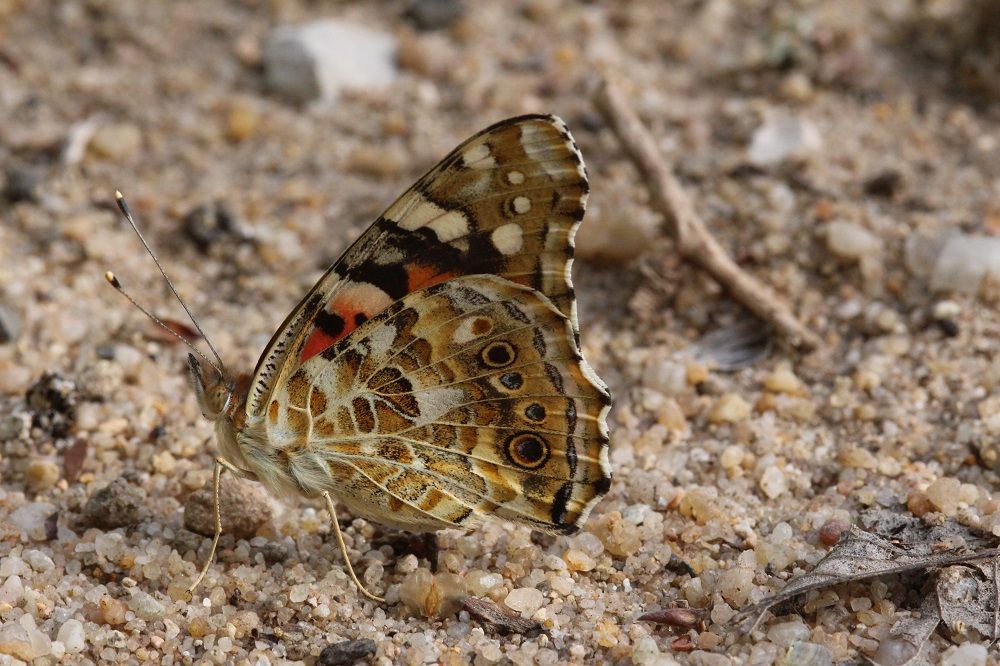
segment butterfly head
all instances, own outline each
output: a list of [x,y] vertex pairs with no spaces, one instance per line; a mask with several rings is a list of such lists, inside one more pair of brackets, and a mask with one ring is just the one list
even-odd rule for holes
[[211,369],[207,374],[202,372],[201,362],[192,354],[188,354],[188,363],[191,380],[202,414],[209,420],[214,422],[226,415],[234,404],[235,381]]

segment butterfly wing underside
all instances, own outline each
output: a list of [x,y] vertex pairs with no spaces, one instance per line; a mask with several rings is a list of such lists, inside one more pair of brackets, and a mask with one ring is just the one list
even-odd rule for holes
[[349,333],[407,294],[461,275],[494,274],[543,293],[568,320],[575,336],[577,331],[574,293],[571,278],[574,235],[584,213],[588,185],[582,158],[563,122],[552,116],[536,115],[508,119],[482,131],[455,149],[388,208],[306,295],[278,329],[259,360],[246,397],[245,418],[249,424],[262,420],[276,386],[284,385],[300,367],[344,339]]
[[456,278],[404,296],[338,342],[302,364],[271,398],[265,419],[268,438],[301,488],[328,490],[355,514],[412,531],[474,526],[483,516],[493,515],[554,533],[574,533],[610,484],[606,414],[611,403],[606,389],[579,352],[571,321],[542,294],[507,280],[490,275]]

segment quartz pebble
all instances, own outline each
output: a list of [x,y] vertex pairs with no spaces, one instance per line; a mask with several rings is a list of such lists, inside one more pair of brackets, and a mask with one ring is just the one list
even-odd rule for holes
[[795,620],[796,621],[782,622],[772,624],[768,629],[767,634],[767,638],[780,646],[788,648],[793,642],[807,640],[811,633],[809,628],[801,621]]
[[989,274],[995,277],[1000,277],[1000,238],[988,236],[966,235],[954,235],[947,240],[933,265],[930,280],[930,287],[935,291],[950,291],[968,294],[977,294],[985,276]]
[[954,647],[944,654],[941,661],[941,666],[983,666],[987,663],[988,651],[986,646],[978,643],[965,643]]
[[544,597],[541,591],[535,588],[518,588],[511,591],[504,600],[504,604],[513,610],[521,613],[525,617],[529,616],[541,607],[544,601]]
[[25,471],[25,479],[27,488],[32,492],[39,493],[51,489],[59,479],[60,471],[58,466],[53,462],[49,460],[36,460],[29,463]]
[[821,133],[809,119],[783,114],[773,114],[766,118],[763,124],[753,133],[747,155],[752,164],[763,167],[775,165],[789,158],[802,158],[819,149],[823,143]]
[[86,638],[83,625],[78,619],[69,619],[60,626],[57,636],[57,640],[61,642],[67,654],[75,654],[83,651],[86,645]]
[[29,632],[19,623],[9,619],[0,629],[0,654],[9,655],[16,658],[28,661],[38,657],[33,646]]
[[957,513],[960,494],[961,484],[957,479],[946,477],[942,477],[933,482],[925,491],[926,497],[935,506],[937,510],[951,517]]
[[751,414],[751,405],[738,394],[728,393],[719,398],[711,409],[707,417],[709,422],[714,424],[735,423],[746,419]]
[[149,513],[145,507],[146,493],[141,487],[129,483],[126,479],[119,477],[103,488],[97,491],[87,502],[84,507],[83,514],[84,520],[87,524],[104,529],[113,529],[132,525],[141,521]]
[[372,30],[361,25],[332,19],[321,19],[300,26],[276,28],[264,42],[262,54],[267,85],[273,91],[291,102],[302,103],[315,100],[334,101],[343,90],[382,88],[393,83],[397,75],[395,60],[396,40],[391,34]]
[[882,246],[879,238],[859,225],[844,221],[835,221],[828,224],[826,228],[826,238],[827,246],[831,253],[844,260],[855,261],[878,252]]

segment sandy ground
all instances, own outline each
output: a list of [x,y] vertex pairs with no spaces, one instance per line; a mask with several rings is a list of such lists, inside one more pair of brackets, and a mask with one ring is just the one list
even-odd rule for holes
[[[946,233],[1000,235],[1000,173],[995,42],[981,41],[986,2],[568,2],[466,3],[464,14],[422,31],[406,15],[409,3],[228,2],[39,2],[0,0],[0,457],[0,659],[51,663],[316,663],[326,646],[371,638],[374,663],[584,663],[683,664],[858,663],[877,654],[892,624],[919,606],[919,580],[899,579],[835,586],[775,612],[749,634],[732,630],[733,610],[767,595],[817,562],[842,530],[875,507],[1000,535],[996,437],[1000,432],[997,288],[989,280],[979,295],[931,292],[935,239]],[[575,270],[585,351],[616,397],[611,426],[614,485],[582,534],[551,539],[499,522],[466,534],[440,533],[437,547],[347,516],[345,534],[360,576],[388,598],[384,605],[362,599],[346,577],[325,512],[317,503],[268,500],[252,485],[232,490],[248,519],[222,541],[219,559],[193,601],[182,593],[206,555],[208,540],[185,529],[184,507],[210,478],[214,443],[184,380],[184,347],[169,342],[102,280],[112,268],[141,303],[173,321],[183,316],[112,205],[114,188],[122,188],[162,259],[231,367],[250,368],[277,324],[321,272],[392,199],[456,143],[495,120],[525,112],[556,112],[568,122],[587,160],[593,188]],[[587,86],[599,69],[617,75],[708,223],[745,269],[776,288],[825,344],[810,356],[775,350],[746,368],[728,372],[692,357],[691,343],[744,317],[717,286],[675,258],[634,172],[588,99]],[[346,94],[334,104],[299,107],[264,89],[260,43],[272,27],[335,16],[398,38],[400,77],[389,89]],[[996,663],[986,642],[942,630],[932,635],[918,660]],[[459,607],[465,593],[512,608],[544,631],[503,635]],[[759,130],[775,119],[790,119],[799,135],[788,158],[773,162],[752,149]],[[636,620],[643,612],[686,606],[699,610],[700,623],[677,628]]]

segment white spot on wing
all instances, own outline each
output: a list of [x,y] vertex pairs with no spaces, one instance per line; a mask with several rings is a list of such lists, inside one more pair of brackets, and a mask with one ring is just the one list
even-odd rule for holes
[[479,144],[466,150],[462,156],[464,166],[474,169],[487,169],[492,168],[497,164],[495,159],[491,154],[488,144]]
[[523,247],[523,234],[520,225],[513,223],[509,223],[496,228],[491,235],[491,240],[498,251],[505,256],[517,253]]
[[516,213],[523,214],[531,210],[531,202],[529,198],[525,196],[517,196],[513,202],[513,207]]
[[463,213],[456,211],[450,211],[427,224],[426,226],[434,231],[440,241],[447,242],[466,235],[469,233],[469,228],[468,221]]
[[525,176],[523,172],[515,170],[511,170],[513,171],[508,172],[507,177],[508,182],[514,185],[522,184],[525,180]]

